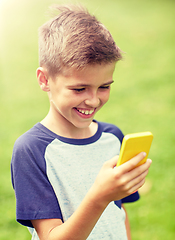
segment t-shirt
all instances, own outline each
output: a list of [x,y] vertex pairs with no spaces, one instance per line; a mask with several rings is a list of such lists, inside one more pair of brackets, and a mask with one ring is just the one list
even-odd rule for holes
[[[120,129],[114,125],[95,121],[98,123],[98,130],[92,137],[83,139],[75,139],[59,136],[48,129],[39,122],[27,132],[17,139],[14,146],[11,165],[12,181],[16,196],[16,213],[17,221],[25,226],[30,227],[33,235],[33,239],[38,239],[37,235],[31,223],[31,220],[38,219],[60,218],[64,223],[73,213],[78,207],[93,184],[104,162],[119,154],[123,135]],[[111,203],[110,203],[103,213],[88,238],[88,240],[105,239],[120,239],[122,240],[127,239],[125,225],[125,214],[121,204],[127,202],[132,202],[138,200],[139,196],[137,192],[125,198]]]

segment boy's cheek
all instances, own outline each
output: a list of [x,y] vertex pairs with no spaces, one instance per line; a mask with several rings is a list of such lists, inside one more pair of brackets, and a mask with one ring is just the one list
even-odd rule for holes
[[107,94],[106,95],[104,99],[104,104],[103,105],[109,100],[110,92]]

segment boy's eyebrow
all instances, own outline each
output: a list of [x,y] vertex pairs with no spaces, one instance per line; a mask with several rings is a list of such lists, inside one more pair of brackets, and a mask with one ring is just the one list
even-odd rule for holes
[[112,80],[108,82],[101,85],[109,85],[113,83],[115,81],[113,80]]
[[[67,87],[72,87],[70,88],[75,87],[87,87],[90,85],[88,84],[83,84],[79,83],[81,84],[72,85]],[[113,80],[110,81],[102,84],[101,86],[109,85],[113,83],[115,81]]]

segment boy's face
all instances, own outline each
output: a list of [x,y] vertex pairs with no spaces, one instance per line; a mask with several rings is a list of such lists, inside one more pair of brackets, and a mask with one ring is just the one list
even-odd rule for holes
[[58,75],[54,80],[50,79],[49,82],[49,95],[51,106],[51,110],[53,118],[62,126],[66,127],[67,130],[78,130],[87,129],[91,123],[93,119],[95,114],[108,100],[110,92],[110,86],[113,81],[113,74],[115,67],[115,63],[109,63],[111,64],[96,65],[87,67],[81,71],[73,71],[72,74],[68,76]]

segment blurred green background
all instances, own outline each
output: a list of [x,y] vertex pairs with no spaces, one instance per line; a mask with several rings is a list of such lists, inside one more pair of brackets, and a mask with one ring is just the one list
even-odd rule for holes
[[[150,157],[153,161],[145,186],[141,189],[141,199],[136,203],[127,205],[132,232],[132,240],[175,240],[175,146],[175,109],[175,13],[175,1],[171,0],[107,0],[79,0],[78,2],[85,6],[102,21],[111,32],[118,46],[125,52],[123,60],[117,64],[111,96],[109,101],[95,117],[99,120],[113,123],[121,128],[124,134],[129,133],[149,130],[155,135],[150,153]],[[35,71],[38,66],[38,59],[37,30],[39,26],[49,19],[48,7],[55,3],[65,3],[52,0],[0,0],[0,240],[30,240],[30,235],[26,229],[15,222],[15,198],[10,179],[10,164],[13,145],[16,139],[46,115],[49,107],[47,95],[39,89],[35,75]],[[68,1],[74,3],[78,1]]]

